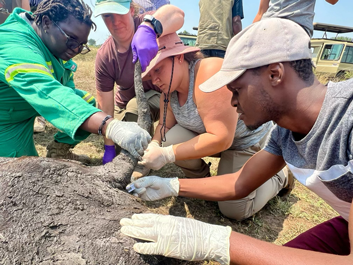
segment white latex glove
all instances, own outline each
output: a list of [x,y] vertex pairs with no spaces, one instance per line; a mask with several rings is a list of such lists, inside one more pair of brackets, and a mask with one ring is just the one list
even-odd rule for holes
[[142,158],[142,160],[140,164],[154,170],[158,170],[164,166],[165,164],[175,162],[175,156],[172,145],[167,147],[160,147],[158,141],[154,140],[148,146]]
[[230,245],[229,240],[231,232],[231,228],[222,226],[209,224],[192,219],[154,214],[134,214],[131,219],[127,218],[121,219],[120,224],[122,225],[121,232],[128,236],[148,241],[152,241],[154,243],[136,243],[133,247],[135,251],[142,254],[155,255],[161,255],[190,261],[201,260],[213,260],[218,261],[222,265],[230,263],[230,255],[229,251]]
[[134,122],[124,122],[115,119],[109,123],[106,130],[106,138],[110,139],[117,144],[122,148],[126,150],[132,155],[136,158],[141,159],[141,156],[148,145],[151,139],[151,137],[148,132],[140,127]]
[[128,191],[133,183],[135,189],[132,194],[146,201],[153,201],[162,199],[168,197],[174,196],[178,196],[179,190],[179,183],[178,178],[163,178],[156,176],[148,176],[139,179],[129,184],[126,188]]

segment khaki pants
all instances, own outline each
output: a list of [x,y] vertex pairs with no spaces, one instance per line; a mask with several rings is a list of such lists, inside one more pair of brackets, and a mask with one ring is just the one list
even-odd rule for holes
[[22,1],[20,0],[12,0],[12,5],[10,6],[6,6],[6,3],[3,7],[1,4],[2,3],[6,2],[0,0],[0,8],[2,7],[2,10],[0,10],[0,24],[4,23],[4,22],[13,10],[13,9],[17,7],[21,7],[22,5]]
[[1,10],[0,11],[0,24],[4,23],[5,19],[6,20],[9,15],[9,13],[3,9]]
[[[251,216],[263,208],[270,199],[277,195],[280,190],[286,185],[288,176],[282,170],[246,197],[239,200],[225,201],[218,202],[219,208],[223,215],[231,219],[242,220]],[[267,133],[260,142],[242,151],[232,150],[225,150],[219,154],[211,155],[214,157],[220,157],[217,175],[227,174],[236,172],[257,152],[263,148],[269,135]],[[201,159],[192,159],[194,160],[177,161],[174,163],[182,169],[187,178],[200,178],[209,176],[209,166]],[[166,133],[166,141],[162,146],[166,146],[187,141],[199,135],[184,128],[177,124]]]
[[[120,108],[117,106],[115,106],[115,116],[118,120],[127,121],[137,122],[138,116],[138,108],[137,104],[136,97],[135,97],[130,100],[126,106],[126,108]],[[145,93],[150,109],[152,118],[152,122],[155,122],[159,120],[160,109],[159,107],[160,93],[154,90],[151,90]],[[155,127],[151,126],[150,133],[152,136],[154,133],[154,128]]]

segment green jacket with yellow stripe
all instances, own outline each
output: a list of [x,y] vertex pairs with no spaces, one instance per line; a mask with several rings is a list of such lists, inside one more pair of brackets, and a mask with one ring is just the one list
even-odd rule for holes
[[37,155],[33,141],[33,123],[36,116],[41,115],[56,127],[73,139],[83,122],[90,116],[100,110],[90,105],[83,99],[76,95],[73,80],[73,73],[76,69],[76,65],[72,60],[65,62],[53,56],[36,33],[24,15],[25,10],[16,8],[4,24],[0,25],[0,34],[1,38],[0,45],[0,156],[15,157],[26,155]]

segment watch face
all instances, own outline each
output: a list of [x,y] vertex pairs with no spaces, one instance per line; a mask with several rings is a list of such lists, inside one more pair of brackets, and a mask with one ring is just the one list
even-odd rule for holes
[[154,27],[154,29],[157,35],[160,36],[163,32],[163,28],[161,22],[159,20],[155,20]]

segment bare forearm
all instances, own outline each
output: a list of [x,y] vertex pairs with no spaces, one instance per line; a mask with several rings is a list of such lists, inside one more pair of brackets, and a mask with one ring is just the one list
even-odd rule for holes
[[[85,121],[80,127],[80,129],[96,134],[98,134],[98,130],[102,123],[102,122],[107,115],[106,113],[102,112],[96,112],[88,118]],[[108,120],[102,128],[102,135],[106,136],[105,135],[107,126],[111,120],[114,120],[112,118]]]
[[270,0],[260,0],[260,3],[258,12],[255,17],[253,21],[253,23],[257,22],[261,20],[264,13],[268,10],[269,6]]
[[353,256],[341,256],[311,251],[297,249],[275,245],[271,243],[261,241],[233,231],[230,238],[230,250],[231,264],[258,265],[258,264],[267,265],[280,265],[284,264],[289,265],[295,265],[299,264],[304,265],[328,265],[337,264],[344,265],[353,264]]
[[233,137],[229,137],[226,132],[222,135],[216,135],[209,133],[204,133],[197,136],[186,142],[174,145],[173,148],[175,155],[176,160],[186,160],[202,158],[208,156],[219,153],[225,150],[230,147],[231,143],[232,143]]
[[234,18],[233,16],[232,22],[233,34],[234,36],[238,34],[242,29],[242,24],[240,16],[235,16]]
[[154,13],[154,17],[160,21],[163,27],[163,32],[162,36],[168,34],[172,33],[178,30],[183,26],[184,20],[184,13],[182,10],[175,6],[171,5],[165,5],[161,7]]
[[234,200],[242,198],[246,196],[259,187],[283,168],[285,164],[282,157],[274,155],[262,150],[250,158],[240,170],[232,174],[228,174],[209,178],[197,179],[179,179],[180,186],[179,191],[179,196],[189,197],[215,201]]
[[[97,100],[98,108],[108,115],[114,117],[114,90],[113,90],[110,92],[101,92],[97,90]],[[111,140],[104,137],[104,144],[107,145],[114,145],[114,142]]]
[[[231,264],[258,265],[256,264],[269,265],[280,265],[284,264],[289,265],[295,265],[299,264],[304,265],[326,265],[337,264],[344,265],[353,264],[353,258],[352,251],[353,247],[351,243],[351,254],[347,256],[341,256],[293,248],[281,246],[277,246],[271,243],[261,241],[233,231],[230,238],[230,254]],[[353,208],[353,203],[350,211],[349,228],[350,236],[349,234],[350,241],[352,240]]]
[[245,195],[241,194],[237,194],[235,187],[237,177],[237,173],[224,175],[206,178],[196,179],[179,179],[179,196],[207,200],[214,201],[233,200],[242,198]]
[[258,14],[260,13],[256,14],[255,19],[254,17],[253,23],[257,22],[261,20],[263,14]]
[[30,11],[30,7],[29,0],[22,0],[21,3],[21,7],[26,10]]

